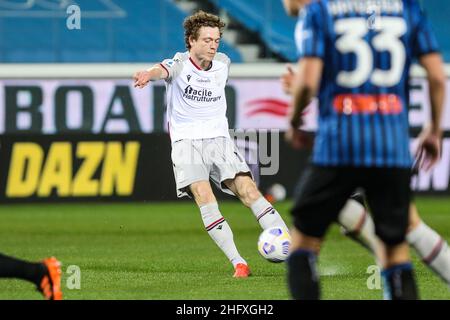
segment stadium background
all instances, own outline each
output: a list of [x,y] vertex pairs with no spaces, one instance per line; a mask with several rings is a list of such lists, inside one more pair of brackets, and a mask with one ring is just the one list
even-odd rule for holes
[[[131,74],[185,49],[182,24],[184,18],[199,8],[220,15],[228,25],[219,49],[232,59],[230,79],[226,88],[230,127],[248,138],[236,141],[252,165],[262,190],[266,191],[275,183],[282,183],[290,197],[308,157],[308,151],[292,151],[283,141],[289,97],[283,93],[279,81],[287,63],[297,60],[293,40],[295,20],[286,16],[279,0],[177,0],[0,0],[0,204],[0,250],[37,259],[39,254],[58,253],[76,265],[87,263],[81,269],[94,279],[97,266],[91,266],[89,257],[81,257],[80,248],[96,241],[106,229],[107,236],[101,244],[108,248],[108,242],[118,250],[128,244],[124,237],[153,231],[158,233],[157,238],[139,238],[141,261],[149,254],[145,249],[152,240],[159,243],[165,229],[173,237],[170,219],[189,222],[198,234],[192,237],[212,248],[201,226],[196,209],[191,203],[177,202],[170,159],[170,144],[165,125],[164,82],[154,82],[142,90],[133,89]],[[450,205],[450,101],[447,97],[444,118],[445,135],[442,160],[433,171],[420,173],[411,183],[417,192],[419,208],[434,213],[429,222],[441,228],[448,240]],[[429,112],[426,83],[422,69],[414,65],[411,80],[412,87],[410,111],[411,134],[415,137]],[[450,2],[443,0],[426,0],[423,4],[437,33],[445,60],[450,62],[450,33],[446,14],[450,9]],[[176,294],[181,288],[165,296],[152,295],[147,292],[135,296],[125,289],[123,295],[95,294],[97,282],[91,291],[67,291],[68,298],[209,298],[209,293],[192,289],[193,295]],[[251,216],[232,199],[227,197],[231,220],[235,219],[245,235],[242,245],[254,256],[258,229],[250,217],[241,219],[241,215]],[[263,295],[233,295],[238,288],[232,287],[228,295],[216,294],[212,298],[286,298],[285,290],[281,282],[275,295],[262,284]],[[26,293],[25,288],[15,282],[7,282],[6,292],[1,298],[37,297]],[[110,266],[111,260],[123,264],[129,258],[115,252],[101,257],[98,251],[91,257]],[[282,269],[258,260],[256,269],[269,270],[265,276],[282,278]],[[74,3],[81,9],[80,28],[69,28],[73,12],[66,9]],[[372,292],[367,296],[358,291],[355,295],[337,294],[328,298],[369,298],[378,296]],[[309,108],[308,127],[314,128],[315,103]],[[262,160],[259,145],[268,136],[269,147]],[[430,298],[450,298],[441,287]],[[288,220],[289,200],[279,204]],[[427,282],[440,287],[431,274],[424,270]],[[48,239],[60,239],[64,245],[45,245]],[[74,234],[81,236],[86,243],[72,244]],[[216,265],[225,265],[224,259],[217,253]],[[358,267],[359,276],[364,279],[364,272]],[[344,246],[341,252],[352,251]],[[84,203],[100,202],[91,206]],[[120,201],[125,204],[107,204]]]

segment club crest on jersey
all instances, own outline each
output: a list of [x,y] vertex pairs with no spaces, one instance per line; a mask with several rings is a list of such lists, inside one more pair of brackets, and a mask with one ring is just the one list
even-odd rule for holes
[[189,83],[191,76],[191,75],[187,75],[187,80]]

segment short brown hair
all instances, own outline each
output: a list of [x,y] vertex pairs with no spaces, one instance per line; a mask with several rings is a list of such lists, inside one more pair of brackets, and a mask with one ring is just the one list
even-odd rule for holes
[[216,15],[210,14],[200,10],[194,14],[188,17],[184,21],[183,26],[185,30],[185,44],[188,51],[191,47],[188,39],[192,36],[197,41],[199,34],[199,29],[202,27],[215,27],[219,28],[220,35],[221,37],[224,28],[226,24]]

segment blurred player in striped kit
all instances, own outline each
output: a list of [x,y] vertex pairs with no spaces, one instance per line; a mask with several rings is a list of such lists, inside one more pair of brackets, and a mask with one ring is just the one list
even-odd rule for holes
[[[292,141],[301,134],[298,130],[301,112],[318,90],[320,111],[319,128],[314,149],[313,165],[305,176],[294,212],[296,229],[291,256],[289,260],[289,281],[291,292],[294,298],[314,299],[319,297],[319,287],[315,269],[315,258],[319,251],[322,238],[330,222],[336,218],[355,186],[365,187],[368,197],[368,202],[374,216],[376,233],[386,246],[386,253],[382,257],[387,298],[400,299],[414,299],[418,297],[405,239],[408,225],[408,209],[410,213],[410,231],[407,238],[421,254],[429,251],[430,245],[436,248],[430,252],[434,261],[441,255],[441,268],[431,265],[445,280],[445,261],[446,245],[435,232],[421,222],[414,207],[409,208],[410,196],[409,186],[411,165],[407,119],[408,94],[407,85],[411,60],[417,57],[428,73],[432,110],[431,125],[425,128],[420,136],[419,150],[430,166],[438,160],[441,134],[440,123],[444,93],[442,60],[437,51],[437,45],[428,23],[418,5],[415,1],[348,1],[314,1],[299,16],[296,39],[300,54],[299,68],[294,85],[294,111],[291,116],[291,129],[288,136]],[[294,11],[304,3],[285,0],[285,7]],[[326,205],[321,207],[319,201],[327,200]],[[314,217],[313,212],[321,214],[321,218]],[[347,220],[340,217],[341,223]]]
[[[408,242],[415,250],[425,264],[433,271],[450,287],[450,250],[447,242],[434,230],[421,220],[416,205],[411,201],[409,212],[409,222],[406,238]],[[375,234],[374,225],[371,216],[367,213],[364,199],[362,194],[354,194],[348,201],[339,214],[337,221],[343,228],[345,234],[363,245],[373,252],[377,257],[378,263],[382,264],[380,253],[379,241]],[[430,83],[434,83],[433,89],[434,95],[439,94],[439,91],[444,89],[444,76],[442,66],[438,63],[425,63],[428,61],[423,59],[423,66],[427,73]],[[282,0],[287,13],[291,16],[298,17],[301,9],[310,0]],[[295,73],[289,65],[286,73],[282,75],[281,80],[283,88],[287,94],[291,94]],[[303,23],[301,18],[297,28],[298,32],[301,32],[300,25]],[[427,169],[431,168],[434,162],[428,164]],[[440,155],[437,154],[434,160],[438,159]],[[417,166],[421,163],[416,162]],[[302,36],[298,33],[298,37]],[[416,167],[415,170],[420,168]]]

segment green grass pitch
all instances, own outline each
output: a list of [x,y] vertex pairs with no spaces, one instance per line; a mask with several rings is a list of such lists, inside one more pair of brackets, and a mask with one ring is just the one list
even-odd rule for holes
[[[47,256],[54,255],[63,262],[63,277],[62,284],[65,299],[246,299],[254,300],[277,299],[288,299],[285,277],[285,265],[266,262],[257,252],[256,245],[260,229],[251,212],[237,202],[221,202],[220,207],[223,214],[232,227],[238,248],[251,267],[253,275],[246,279],[233,279],[231,265],[209,237],[203,227],[198,210],[193,203],[180,201],[172,203],[61,204],[23,205],[0,205],[0,252],[29,260],[37,260]],[[368,267],[375,264],[373,259],[365,249],[340,234],[338,227],[334,225],[330,230],[319,261],[323,299],[382,299],[382,291],[378,289],[367,289]],[[418,198],[417,203],[423,219],[449,241],[450,237],[450,198]],[[423,299],[450,299],[450,290],[426,267],[413,254],[420,294]],[[18,280],[0,279],[0,299],[42,299],[31,284]],[[73,273],[68,273],[71,265],[79,266],[81,273],[80,288],[68,289],[68,283],[74,285]],[[291,203],[283,202],[276,205],[281,214],[290,222],[288,211]]]

